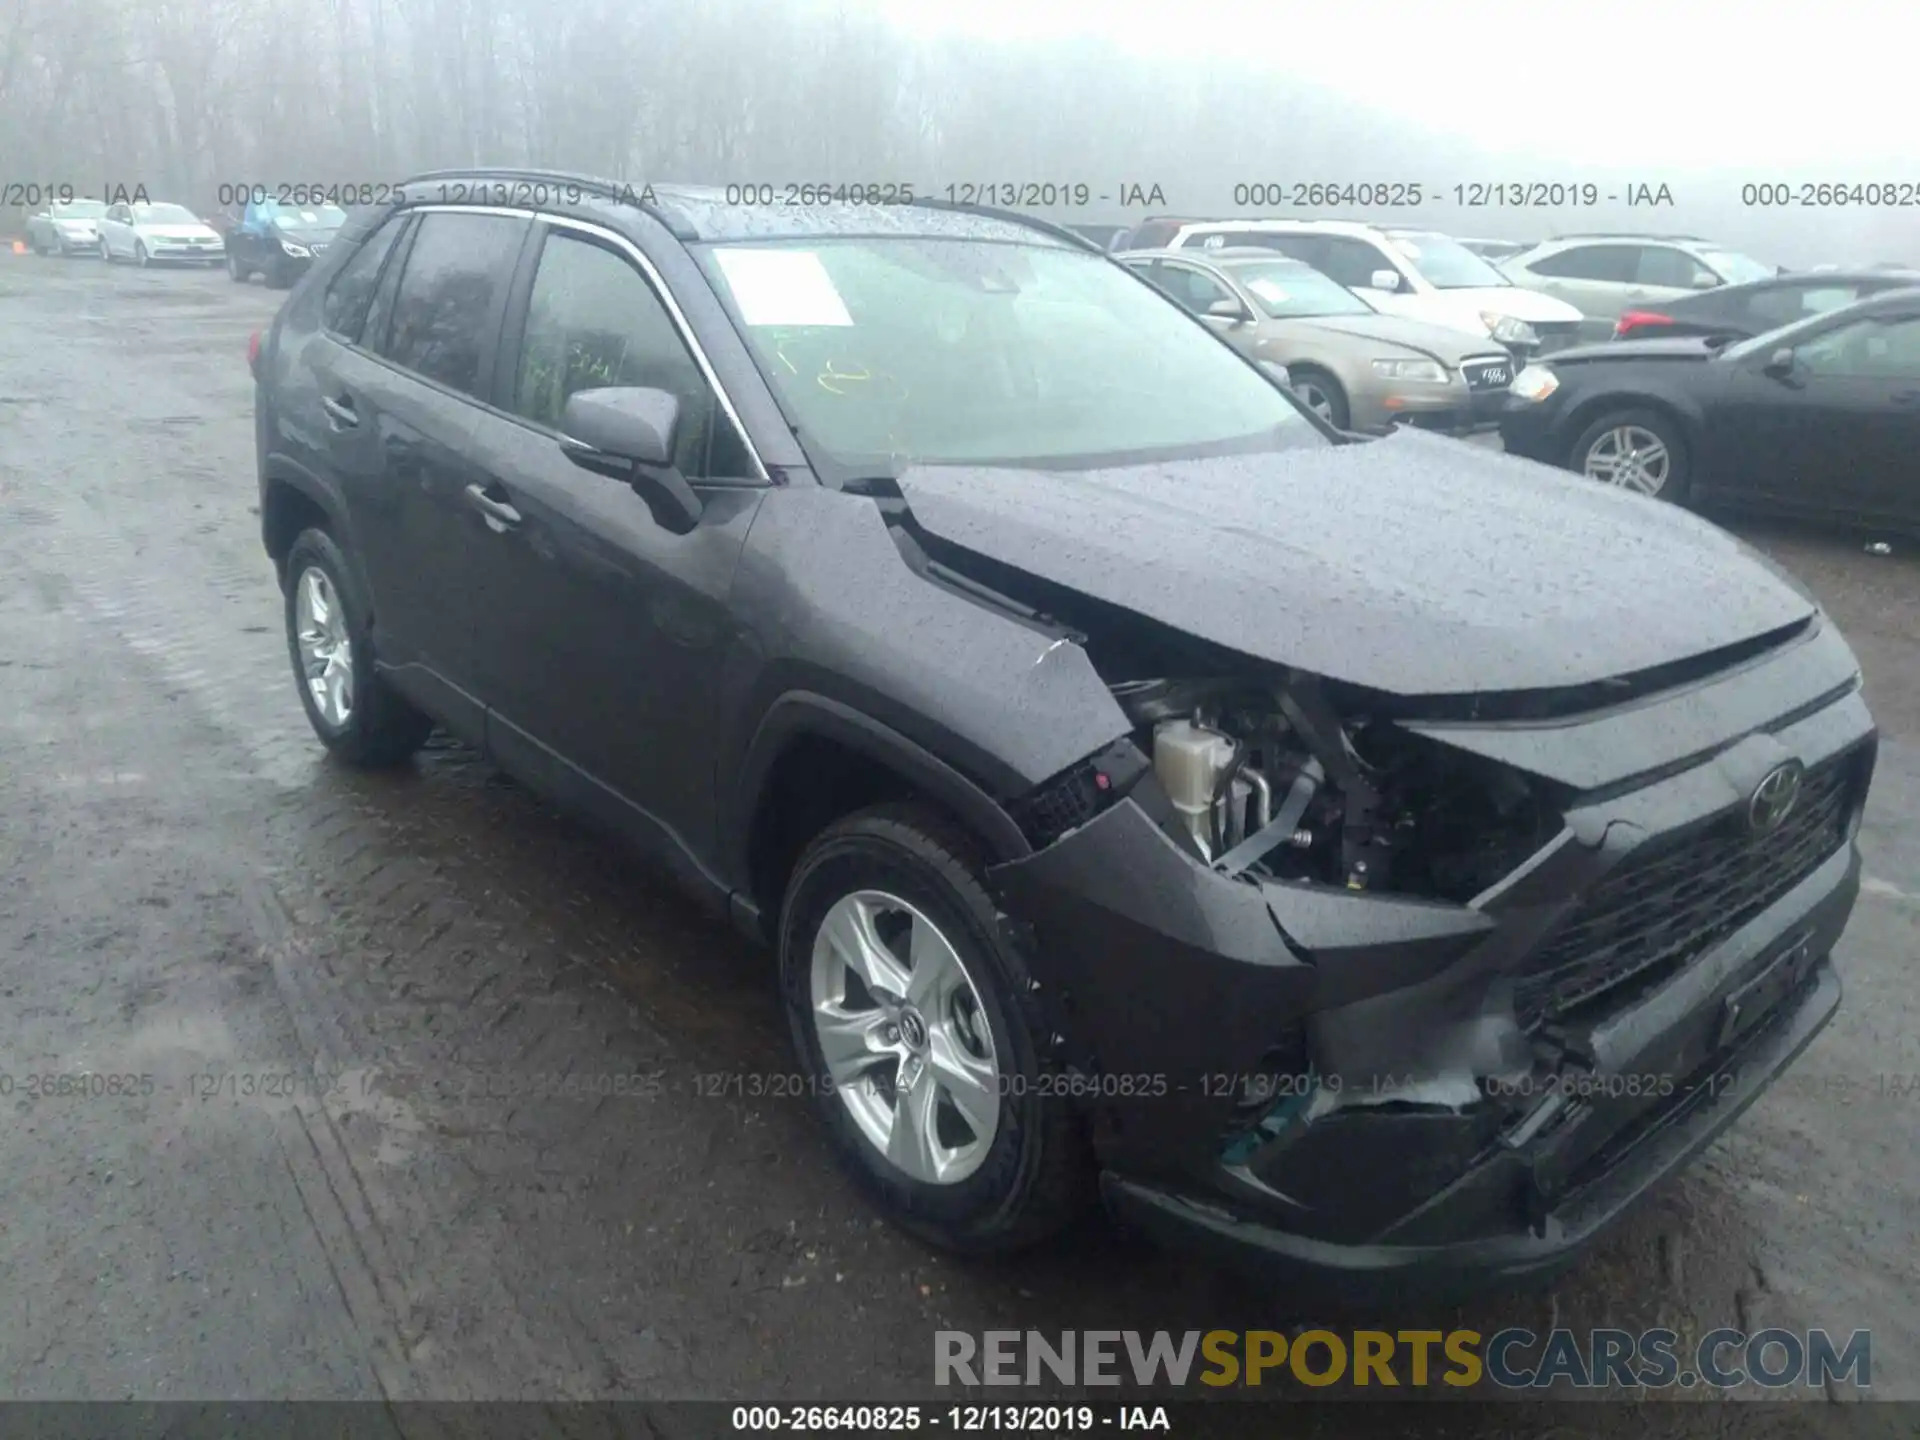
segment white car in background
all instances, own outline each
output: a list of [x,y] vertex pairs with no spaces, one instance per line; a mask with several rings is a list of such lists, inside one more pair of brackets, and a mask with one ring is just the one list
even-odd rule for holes
[[140,265],[175,262],[225,265],[225,244],[220,234],[183,206],[161,202],[132,204],[111,204],[97,224],[100,254],[106,261],[127,260]]
[[1456,240],[1436,231],[1340,221],[1243,220],[1194,222],[1180,227],[1166,247],[1209,249],[1251,245],[1278,250],[1299,259],[1364,298],[1374,309],[1494,339],[1521,358],[1529,358],[1577,343],[1583,317],[1572,305],[1520,286]]

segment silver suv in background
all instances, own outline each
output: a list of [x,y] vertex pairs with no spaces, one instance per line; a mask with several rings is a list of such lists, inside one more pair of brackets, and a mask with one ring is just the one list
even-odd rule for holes
[[1627,311],[1664,303],[1688,294],[1772,277],[1779,268],[1699,237],[1675,235],[1574,234],[1547,241],[1500,263],[1503,271],[1515,284],[1567,302],[1587,317],[1582,339],[1605,340],[1612,335],[1616,321]]

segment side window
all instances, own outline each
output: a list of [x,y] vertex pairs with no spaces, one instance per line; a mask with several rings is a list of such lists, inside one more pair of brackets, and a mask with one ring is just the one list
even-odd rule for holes
[[1681,250],[1668,246],[1651,245],[1640,247],[1635,279],[1641,284],[1670,288],[1700,289],[1707,280],[1718,284],[1722,278],[1707,266]]
[[1288,232],[1263,231],[1244,234],[1236,237],[1237,244],[1273,250],[1318,268],[1325,244],[1321,237]]
[[406,216],[397,215],[390,218],[373,233],[335,276],[323,300],[322,323],[325,329],[351,342],[359,340],[383,266],[405,224]]
[[689,479],[746,478],[754,473],[743,441],[721,408],[663,304],[646,279],[628,260],[604,246],[555,230],[546,236],[532,290],[510,407],[515,413],[557,432],[567,400],[576,391],[600,387],[650,387],[678,396],[681,406],[674,447],[675,466]]
[[1796,348],[1796,358],[1814,374],[1833,377],[1908,380],[1920,379],[1920,317],[1887,321],[1864,319],[1840,326]]
[[1314,267],[1338,283],[1349,288],[1372,289],[1372,276],[1378,269],[1398,270],[1374,245],[1361,240],[1337,236],[1328,236],[1321,239],[1321,255]]
[[1747,321],[1758,332],[1792,323],[1840,308],[1860,298],[1858,288],[1850,286],[1834,286],[1786,285],[1755,292],[1747,298],[1744,308]]
[[483,396],[487,375],[484,366],[492,346],[501,301],[510,283],[527,222],[510,216],[450,212],[425,213],[405,261],[393,305],[391,329],[380,353],[419,375],[469,395]]
[[1160,278],[1161,287],[1185,308],[1196,314],[1204,314],[1211,304],[1222,299],[1233,300],[1231,292],[1222,284],[1202,271],[1184,265],[1162,264]]
[[1637,266],[1637,247],[1612,245],[1593,245],[1573,247],[1530,263],[1527,268],[1536,274],[1548,277],[1626,283],[1634,279]]

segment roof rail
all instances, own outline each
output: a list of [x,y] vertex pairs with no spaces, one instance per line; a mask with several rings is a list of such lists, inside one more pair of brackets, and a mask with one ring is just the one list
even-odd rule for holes
[[421,172],[401,182],[400,191],[415,183],[446,182],[464,179],[505,180],[535,184],[566,184],[619,203],[631,204],[658,221],[679,239],[686,241],[698,239],[697,233],[658,207],[639,198],[640,194],[651,188],[649,183],[640,185],[565,171],[515,167],[472,166]]
[[1564,232],[1553,236],[1554,240],[1581,239],[1628,239],[1682,241],[1697,243],[1708,243],[1706,237],[1691,234],[1608,230],[1596,232]]
[[911,202],[916,207],[976,215],[997,219],[1041,231],[1068,242],[1078,248],[1104,255],[1110,253],[1104,246],[1062,224],[1041,219],[1017,211],[965,202],[947,201],[929,198],[918,198]]

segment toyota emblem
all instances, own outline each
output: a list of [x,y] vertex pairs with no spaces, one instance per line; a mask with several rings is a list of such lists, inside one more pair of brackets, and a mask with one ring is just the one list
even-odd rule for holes
[[1774,768],[1763,777],[1750,797],[1747,809],[1749,827],[1754,833],[1763,834],[1777,829],[1791,812],[1798,799],[1804,774],[1804,766],[1797,760],[1790,760]]

